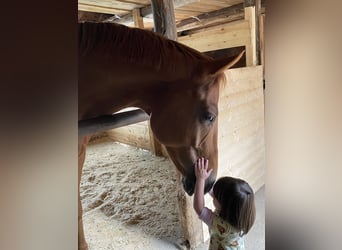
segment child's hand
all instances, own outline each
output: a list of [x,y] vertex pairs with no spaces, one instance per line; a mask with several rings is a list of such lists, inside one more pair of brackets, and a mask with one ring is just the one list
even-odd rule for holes
[[210,175],[212,171],[212,169],[209,169],[208,171],[208,160],[202,157],[197,160],[195,166],[195,173],[197,180],[203,179],[201,180],[203,180],[207,179]]

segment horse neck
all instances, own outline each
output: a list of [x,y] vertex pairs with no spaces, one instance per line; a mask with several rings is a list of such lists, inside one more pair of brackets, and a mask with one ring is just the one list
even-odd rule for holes
[[177,55],[171,58],[177,59],[177,63],[170,67],[161,67],[169,65],[163,62],[159,68],[154,65],[147,65],[142,62],[137,61],[135,62],[125,62],[125,58],[116,57],[118,62],[115,68],[115,74],[112,69],[110,69],[111,73],[116,75],[116,79],[117,83],[113,85],[115,89],[114,93],[117,93],[116,100],[123,100],[118,104],[120,107],[126,107],[133,106],[138,107],[146,111],[151,109],[151,107],[160,96],[162,94],[166,91],[170,91],[170,85],[174,89],[178,88],[183,89],[190,87],[191,83],[192,74],[199,63],[192,58],[182,58],[182,55]]
[[[116,105],[118,110],[129,107],[137,107],[143,110],[147,113],[151,113],[152,109],[155,104],[156,100],[165,92],[169,84],[177,84],[177,79],[170,79],[172,78],[167,72],[151,70],[147,70],[138,66],[140,65],[134,65],[129,75],[129,79],[124,79],[127,81],[122,81],[118,78],[118,82],[124,82],[124,87],[116,85],[117,91],[114,92],[118,94],[114,99],[118,102],[114,105]],[[124,74],[123,78],[128,78]]]

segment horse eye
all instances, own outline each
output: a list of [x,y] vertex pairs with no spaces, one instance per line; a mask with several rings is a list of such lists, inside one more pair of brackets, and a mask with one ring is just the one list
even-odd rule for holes
[[216,117],[213,113],[207,112],[206,114],[205,112],[203,119],[204,117],[204,121],[209,121],[207,122],[213,123],[215,121]]

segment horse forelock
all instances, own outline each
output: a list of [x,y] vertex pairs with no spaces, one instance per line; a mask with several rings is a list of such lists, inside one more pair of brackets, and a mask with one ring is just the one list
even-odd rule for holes
[[109,23],[79,23],[79,54],[86,55],[99,53],[109,55],[113,55],[121,60],[125,60],[136,64],[140,64],[152,67],[158,70],[166,70],[170,72],[176,72],[176,70],[181,68],[196,67],[198,63],[205,61],[210,61],[213,59],[205,55],[180,43],[170,40],[150,31],[143,30],[136,28],[131,28],[121,25]]

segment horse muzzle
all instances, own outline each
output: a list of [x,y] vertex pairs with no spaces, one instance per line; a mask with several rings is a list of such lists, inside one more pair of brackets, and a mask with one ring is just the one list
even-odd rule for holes
[[[191,196],[195,193],[194,192],[196,182],[196,178],[195,176],[191,177],[182,176],[182,180],[183,188],[188,195]],[[206,180],[205,184],[204,193],[206,193],[210,191],[215,183],[216,178],[213,174]]]

